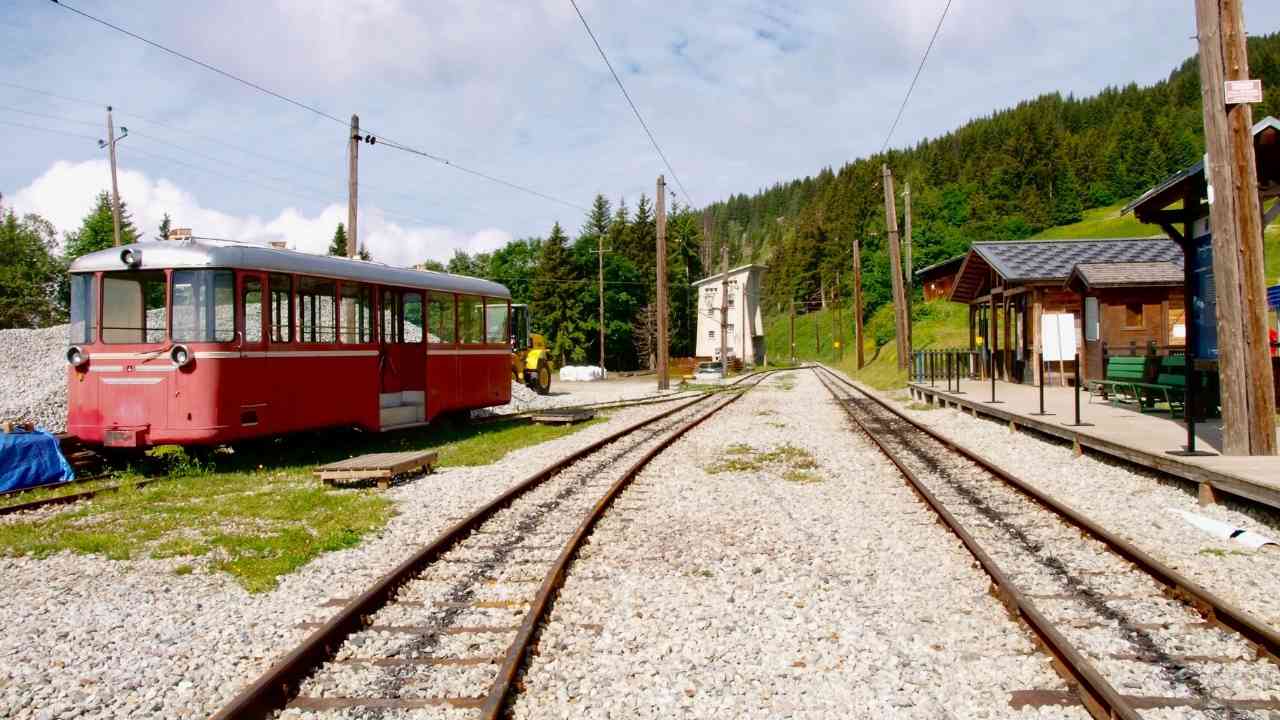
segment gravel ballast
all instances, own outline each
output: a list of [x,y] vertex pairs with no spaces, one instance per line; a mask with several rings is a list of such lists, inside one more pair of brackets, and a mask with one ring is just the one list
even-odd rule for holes
[[52,432],[62,432],[66,429],[67,403],[67,365],[64,354],[68,346],[68,325],[62,325],[41,329],[0,329],[0,419],[34,423]]
[[810,372],[794,372],[792,390],[777,376],[672,446],[640,476],[599,525],[568,577],[525,678],[527,689],[516,701],[515,718],[621,717],[634,718],[813,717],[1088,717],[1079,707],[1015,711],[1009,705],[1010,690],[1064,688],[1046,659],[988,593],[989,581],[954,537],[938,524],[882,456],[854,434]]
[[1215,538],[1183,521],[1171,508],[1203,515],[1280,540],[1280,531],[1251,514],[1224,505],[1198,506],[1193,485],[1124,466],[1089,453],[1077,457],[1070,447],[1045,441],[1029,433],[1011,432],[1005,424],[975,418],[952,409],[911,410],[903,394],[892,398],[897,408],[957,443],[981,455],[1094,520],[1231,603],[1255,615],[1274,628],[1280,626],[1280,547],[1252,550],[1234,541]]
[[42,560],[0,557],[0,577],[4,578],[6,602],[0,608],[0,659],[0,717],[27,720],[37,718],[166,718],[207,717],[304,637],[298,623],[325,620],[339,609],[326,601],[355,595],[454,522],[537,469],[624,426],[668,409],[660,405],[612,411],[610,420],[556,440],[515,451],[489,466],[446,468],[386,492],[396,501],[398,513],[382,532],[353,549],[324,554],[300,570],[283,578],[276,591],[254,595],[243,591],[230,576],[215,572],[178,575],[173,570],[188,558],[118,562],[99,557],[64,553]]

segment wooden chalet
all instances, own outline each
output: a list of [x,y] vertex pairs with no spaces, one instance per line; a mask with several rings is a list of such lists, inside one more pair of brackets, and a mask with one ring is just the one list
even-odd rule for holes
[[[1137,239],[1047,240],[975,243],[961,261],[949,299],[969,305],[970,349],[981,350],[983,373],[993,352],[996,377],[1013,382],[1038,382],[1037,354],[1044,345],[1040,336],[1043,314],[1068,315],[1082,359],[1081,374],[1084,379],[1103,377],[1106,355],[1121,347],[1140,351],[1150,345],[1182,345],[1181,288],[1183,253],[1178,244],[1166,238]],[[1072,363],[1054,363],[1054,368],[1072,372]]]
[[922,289],[923,297],[926,302],[949,296],[954,285],[956,275],[965,259],[965,255],[960,255],[915,271],[915,276],[917,281]]

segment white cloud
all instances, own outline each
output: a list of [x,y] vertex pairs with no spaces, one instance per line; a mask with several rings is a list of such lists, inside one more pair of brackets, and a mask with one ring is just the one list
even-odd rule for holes
[[[154,179],[140,171],[123,169],[118,174],[120,191],[136,227],[147,239],[154,235],[165,213],[169,213],[174,227],[190,227],[195,235],[263,243],[283,239],[294,249],[321,254],[326,251],[338,222],[346,223],[347,206],[332,203],[311,216],[293,207],[283,208],[274,218],[265,220],[256,216],[238,216],[207,208],[192,194],[165,178]],[[472,232],[444,226],[404,225],[387,219],[381,208],[362,207],[358,225],[362,241],[376,260],[403,267],[428,259],[445,261],[458,249],[473,253],[496,250],[511,240],[512,234],[502,229],[487,228]],[[97,192],[109,182],[109,167],[105,160],[75,163],[59,161],[13,196],[11,204],[17,213],[39,213],[63,232],[75,230],[94,204]]]

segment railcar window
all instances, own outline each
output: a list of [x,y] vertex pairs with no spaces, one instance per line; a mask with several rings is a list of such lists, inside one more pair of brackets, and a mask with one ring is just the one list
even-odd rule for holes
[[287,275],[272,274],[269,279],[271,310],[271,342],[276,343],[288,343],[293,341],[293,319],[292,278]]
[[372,339],[372,307],[371,290],[368,285],[344,283],[341,289],[340,321],[341,325],[340,342],[350,344],[369,343]]
[[399,293],[391,290],[383,290],[380,307],[380,315],[381,337],[383,343],[392,343],[403,342],[401,323],[401,310],[399,302]]
[[485,336],[486,342],[493,344],[507,342],[509,338],[508,327],[508,304],[506,300],[485,298],[485,317],[486,323]]
[[304,343],[332,343],[336,341],[335,311],[336,307],[336,285],[334,281],[317,278],[300,277],[298,281],[297,304],[297,313],[298,341]]
[[255,276],[244,277],[242,288],[242,302],[244,317],[244,341],[248,343],[260,343],[262,338],[263,300],[262,284],[261,279]]
[[428,325],[430,334],[429,338],[431,343],[438,344],[451,344],[456,341],[455,330],[455,315],[454,296],[446,293],[431,293],[429,297],[429,310]]
[[484,342],[483,330],[483,302],[481,298],[468,296],[458,296],[459,327],[460,342],[466,344],[478,344]]
[[173,272],[173,338],[177,341],[218,342],[229,342],[235,338],[234,309],[235,298],[233,273],[228,270],[181,270]]
[[403,304],[402,333],[401,342],[410,343],[421,343],[424,337],[423,324],[423,294],[419,292],[406,292],[402,293]]
[[95,277],[91,274],[76,274],[71,277],[70,335],[69,340],[71,344],[84,344],[93,343],[96,338],[96,308]]
[[166,279],[163,271],[131,271],[133,272],[108,273],[103,276],[103,341],[109,343],[162,343],[166,336],[168,320],[165,301]]

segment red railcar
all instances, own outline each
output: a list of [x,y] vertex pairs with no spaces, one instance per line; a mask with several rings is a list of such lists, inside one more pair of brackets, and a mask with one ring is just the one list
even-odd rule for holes
[[85,442],[129,448],[165,444],[220,444],[260,436],[325,427],[355,426],[376,431],[421,425],[446,412],[506,404],[510,398],[510,293],[503,285],[469,277],[396,268],[381,264],[222,241],[189,240],[140,243],[86,255],[71,265],[72,313],[68,357],[69,408],[68,431]]

